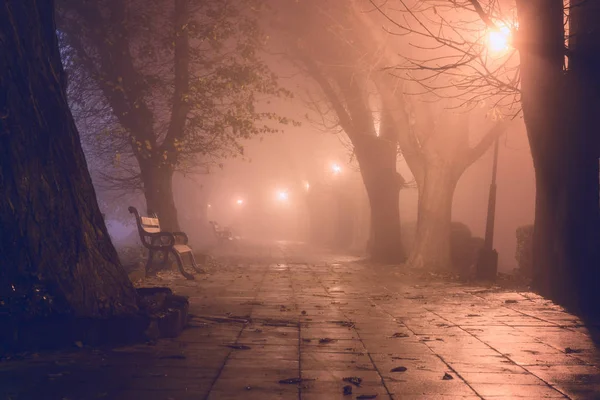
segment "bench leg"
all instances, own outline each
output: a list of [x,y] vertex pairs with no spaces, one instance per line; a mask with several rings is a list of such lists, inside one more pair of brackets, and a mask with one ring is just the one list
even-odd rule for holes
[[151,266],[154,254],[154,252],[153,250],[149,250],[149,254],[147,262],[145,268],[145,275],[147,278]]
[[163,269],[167,269],[166,268],[168,265],[168,258],[169,252],[168,250],[164,250],[163,252],[162,250],[163,256],[163,262],[162,260]]
[[191,261],[192,268],[197,272],[201,273],[205,272],[197,265],[195,258],[193,254],[193,252],[189,252]]
[[175,256],[177,261],[178,268],[181,273],[185,278],[189,280],[193,280],[195,279],[194,275],[187,273],[184,268],[182,256],[177,252],[173,250],[172,252]]

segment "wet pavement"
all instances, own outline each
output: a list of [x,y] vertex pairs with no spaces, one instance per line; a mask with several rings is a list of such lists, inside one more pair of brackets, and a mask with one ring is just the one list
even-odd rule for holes
[[71,351],[34,354],[0,362],[0,399],[146,399],[150,400],[219,399],[325,399],[536,399],[547,398],[600,399],[600,352],[591,338],[600,336],[600,325],[587,324],[535,294],[419,278],[411,271],[399,266],[369,265],[351,257],[338,257],[292,244],[281,243],[256,249],[251,256],[231,258],[221,265],[211,267],[195,281],[187,281],[170,271],[148,281],[147,285],[170,285],[177,293],[190,296],[191,324],[179,338],[113,349],[91,349],[77,342]]

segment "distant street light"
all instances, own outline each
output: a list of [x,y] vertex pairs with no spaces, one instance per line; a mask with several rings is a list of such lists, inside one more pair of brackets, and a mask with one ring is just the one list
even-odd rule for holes
[[288,200],[289,199],[289,195],[287,191],[285,190],[279,190],[277,193],[277,199],[280,201],[284,202]]
[[310,188],[310,186],[309,182],[305,181],[304,183],[304,187],[307,192]]
[[237,199],[236,202],[236,204],[241,206],[242,205],[244,204],[244,200],[240,198],[241,199]]
[[333,173],[336,175],[340,174],[342,169],[340,165],[336,163],[333,163],[331,167]]

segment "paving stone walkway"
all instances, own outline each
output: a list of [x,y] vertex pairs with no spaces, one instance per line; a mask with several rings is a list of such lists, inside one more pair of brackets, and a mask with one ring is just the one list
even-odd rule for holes
[[231,258],[226,264],[211,268],[195,281],[187,281],[169,272],[145,283],[151,285],[170,285],[177,293],[190,296],[192,318],[190,326],[179,338],[114,349],[75,348],[71,351],[26,355],[21,359],[0,361],[0,399],[145,399],[149,400],[226,399],[260,400],[283,399],[329,400],[342,399],[536,399],[547,398],[600,399],[600,353],[592,338],[599,336],[600,326],[588,325],[537,295],[418,278],[403,267],[368,265],[350,257],[335,257],[294,244],[282,243],[257,250],[252,257]]

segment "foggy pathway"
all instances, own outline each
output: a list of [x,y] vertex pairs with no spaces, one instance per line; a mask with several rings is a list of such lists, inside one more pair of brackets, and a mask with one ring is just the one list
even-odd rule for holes
[[[0,398],[21,399],[250,399],[371,399],[397,399],[558,398],[589,399],[600,398],[600,354],[580,320],[532,294],[500,291],[432,280],[420,280],[401,267],[367,265],[352,257],[337,257],[289,242],[252,250],[250,255],[230,257],[225,265],[214,267],[196,281],[187,281],[170,272],[148,281],[148,285],[171,285],[177,293],[190,296],[191,325],[179,338],[109,350],[77,349],[73,352],[38,355],[0,363]],[[361,378],[360,387],[343,378]],[[344,395],[344,386],[352,387],[352,395]]]

